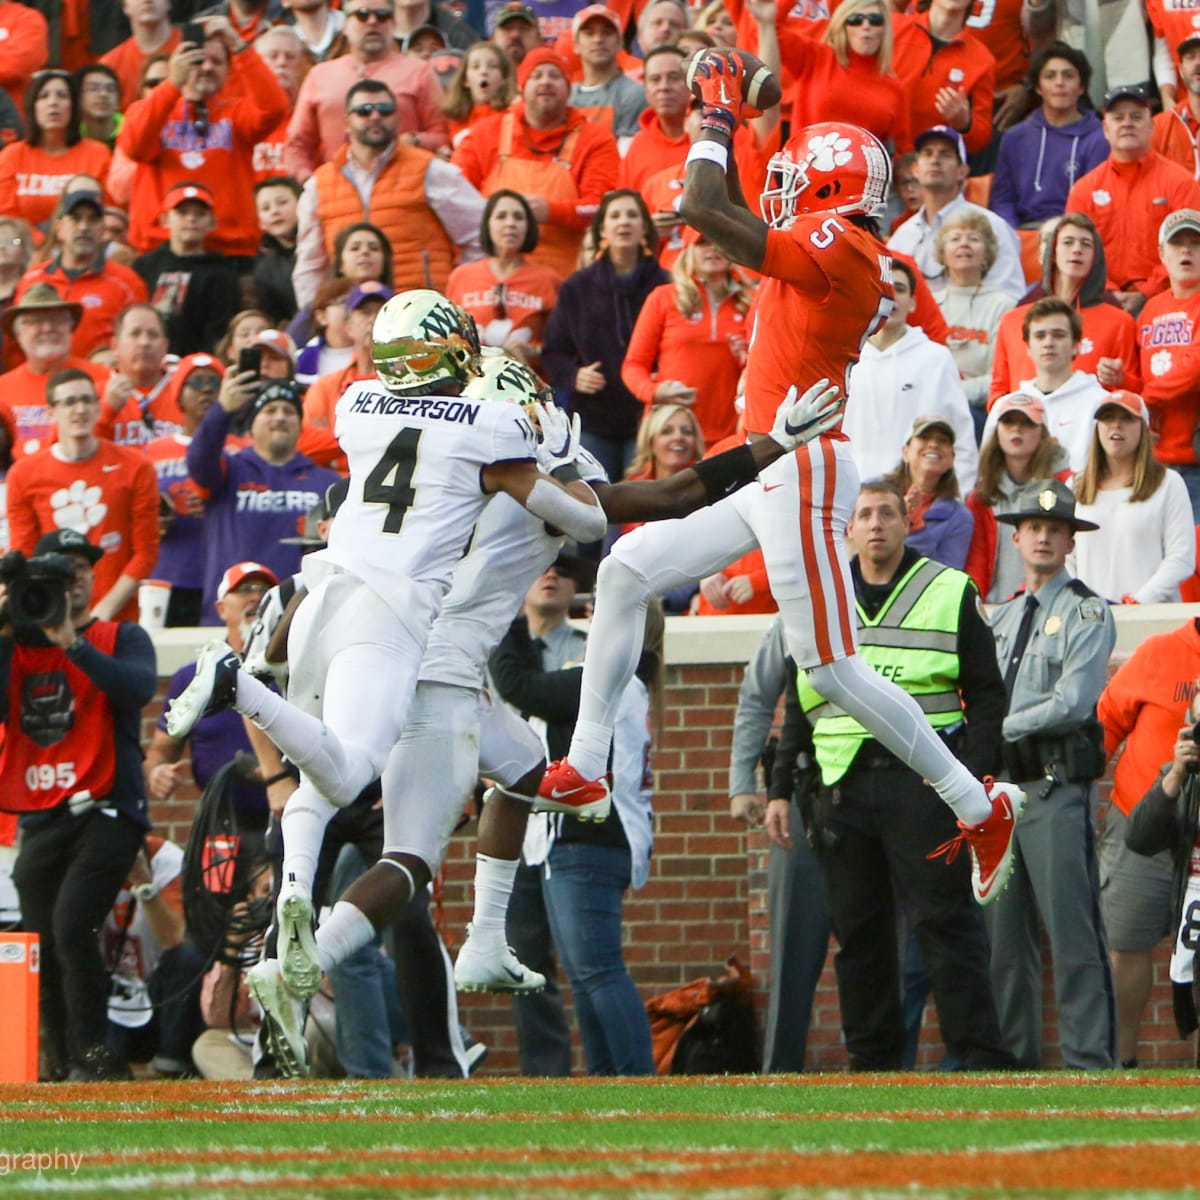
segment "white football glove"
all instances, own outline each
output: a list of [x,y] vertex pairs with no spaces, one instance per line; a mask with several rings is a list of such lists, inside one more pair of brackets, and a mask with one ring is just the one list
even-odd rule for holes
[[821,379],[797,398],[797,388],[792,386],[777,411],[770,437],[790,452],[840,425],[844,415],[846,401],[835,384],[831,386],[828,379]]
[[548,475],[558,468],[575,462],[581,440],[581,424],[579,414],[569,415],[556,404],[536,403],[535,408],[540,434],[536,450],[536,458],[539,468]]

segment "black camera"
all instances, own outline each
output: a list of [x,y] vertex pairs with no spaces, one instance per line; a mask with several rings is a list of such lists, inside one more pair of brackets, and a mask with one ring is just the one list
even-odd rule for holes
[[76,577],[76,564],[72,556],[59,553],[48,553],[27,559],[20,551],[11,551],[0,558],[0,581],[7,585],[7,616],[15,628],[61,625],[66,619],[68,610],[67,594]]
[[[1188,761],[1185,765],[1185,770],[1188,775],[1195,775],[1200,773],[1200,763]],[[1193,743],[1200,745],[1200,721],[1192,725],[1191,736]]]

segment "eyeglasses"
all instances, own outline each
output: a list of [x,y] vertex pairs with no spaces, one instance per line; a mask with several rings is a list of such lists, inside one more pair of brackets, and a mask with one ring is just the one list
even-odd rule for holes
[[100,80],[98,81],[89,81],[84,84],[82,89],[84,93],[97,93],[116,94],[119,90],[117,85],[111,81],[107,80]]
[[261,582],[244,582],[229,590],[234,594],[241,595],[261,595],[269,591],[272,585],[268,583],[259,581]]
[[394,20],[394,13],[393,9],[371,8],[360,8],[349,11],[346,15],[363,23],[367,23],[373,18],[382,24]]
[[397,103],[390,101],[365,102],[354,106],[349,109],[350,114],[362,117],[367,117],[377,112],[382,116],[388,116],[394,114],[397,110]]
[[184,386],[202,392],[214,392],[219,391],[221,383],[220,378],[213,376],[203,376],[198,378],[194,377],[190,377],[184,382]]
[[497,320],[507,320],[506,301],[506,286],[503,282],[496,285],[493,295],[494,315]]
[[886,16],[880,12],[872,12],[868,13],[855,13],[847,17],[845,21],[846,26],[856,27],[866,24],[876,28],[884,26]]
[[94,404],[98,404],[98,397],[93,394],[79,394],[79,395],[63,397],[55,400],[53,406],[57,408],[88,407]]

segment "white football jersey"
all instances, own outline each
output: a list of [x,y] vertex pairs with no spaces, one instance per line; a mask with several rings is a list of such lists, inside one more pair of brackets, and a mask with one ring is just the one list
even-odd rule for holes
[[[561,535],[550,535],[544,522],[506,495],[498,496],[483,513],[469,552],[456,569],[452,585],[431,632],[418,676],[420,681],[483,688],[488,659],[522,607],[526,593],[535,580],[556,560],[565,540]],[[582,477],[589,483],[608,482],[602,467],[589,455],[582,455],[577,465]]]
[[442,597],[450,585],[454,570],[472,542],[476,524],[492,496],[483,490],[482,470],[493,463],[535,460],[536,432],[520,406],[444,396],[405,397],[387,392],[377,381],[361,381],[346,390],[336,408],[335,433],[349,464],[349,491],[331,527],[328,549],[308,557],[324,559],[365,581],[404,617],[404,598],[414,585]]

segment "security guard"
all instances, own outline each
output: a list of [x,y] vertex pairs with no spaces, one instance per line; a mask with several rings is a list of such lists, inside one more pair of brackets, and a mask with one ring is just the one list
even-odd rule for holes
[[[968,854],[953,854],[947,863],[932,860],[930,852],[940,842],[962,846],[952,812],[916,773],[874,740],[862,726],[817,694],[802,676],[798,704],[791,704],[781,744],[814,754],[822,782],[810,792],[813,818],[805,820],[821,864],[832,924],[840,947],[835,960],[844,1035],[852,1070],[899,1070],[906,1041],[898,956],[897,902],[927,961],[945,1046],[965,1069],[991,1069],[1013,1065],[1003,1048],[989,981],[987,944],[972,895]],[[880,480],[862,486],[848,531],[859,554],[851,566],[857,604],[860,651],[866,661],[911,694],[960,759],[978,775],[992,774],[998,762],[1004,695],[989,628],[978,612],[976,591],[965,573],[930,561],[904,545],[909,526],[903,494],[895,484]],[[789,848],[787,800],[769,801],[766,826],[773,841]]]
[[991,621],[999,664],[1010,699],[1003,727],[1005,768],[1029,797],[1014,839],[1014,863],[1009,887],[986,913],[992,941],[992,981],[1005,1042],[1023,1068],[1040,1067],[1042,1031],[1039,914],[1050,941],[1061,1048],[1067,1066],[1081,1070],[1114,1066],[1113,992],[1098,905],[1098,871],[1092,811],[1093,782],[1104,770],[1104,738],[1094,711],[1106,681],[1108,660],[1115,643],[1115,624],[1107,605],[1064,568],[1076,534],[1097,529],[1096,524],[1076,518],[1074,494],[1057,479],[1031,481],[1017,496],[1015,510],[996,519],[1016,527],[1012,536],[1025,568],[1025,588],[994,611]]

